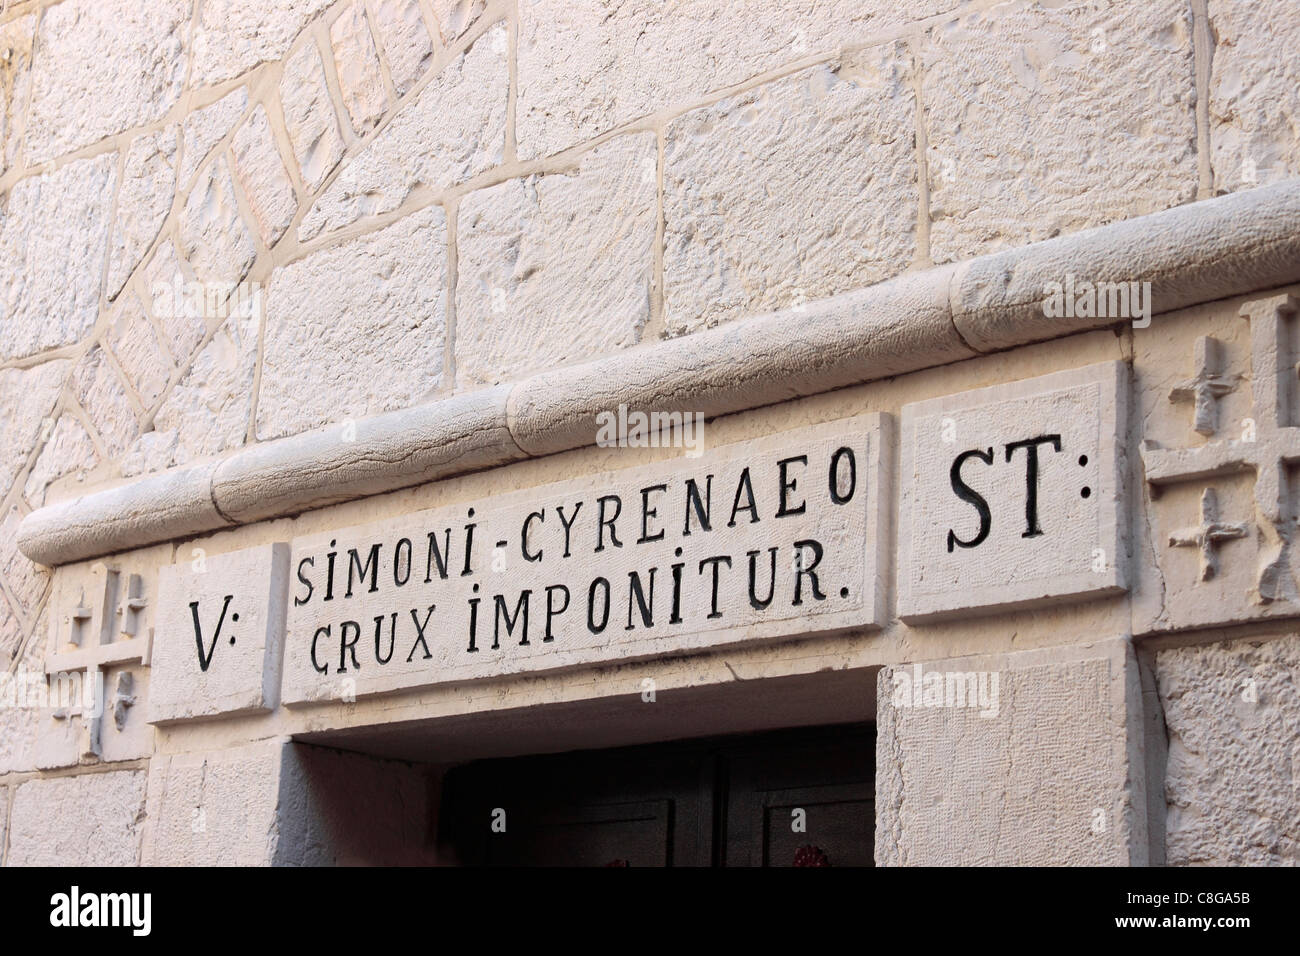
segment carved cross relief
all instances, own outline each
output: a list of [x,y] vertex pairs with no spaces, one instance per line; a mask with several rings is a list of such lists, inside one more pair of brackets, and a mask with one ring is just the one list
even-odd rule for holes
[[[144,624],[143,613],[148,604],[141,575],[123,572],[98,562],[64,595],[63,608],[53,621],[45,671],[51,678],[51,692],[67,707],[59,706],[54,713],[55,719],[81,718],[81,756],[101,756],[100,733],[105,712],[102,672],[105,667],[138,662],[148,665],[152,633]],[[133,677],[128,671],[118,673],[112,716],[119,731],[124,727],[129,709],[135,702]],[[75,691],[74,699],[64,701],[70,688]],[[80,675],[80,684],[71,678]]]
[[[1255,597],[1260,605],[1295,596],[1289,568],[1292,529],[1288,467],[1300,461],[1300,428],[1292,423],[1290,411],[1295,391],[1296,367],[1288,358],[1287,325],[1297,311],[1297,298],[1288,294],[1247,302],[1239,313],[1250,322],[1252,417],[1238,437],[1223,437],[1196,447],[1169,449],[1144,441],[1141,450],[1147,481],[1157,496],[1162,486],[1250,472],[1254,473],[1254,524],[1263,541],[1256,578]],[[1235,380],[1221,373],[1221,352],[1218,341],[1204,336],[1195,344],[1195,376],[1171,390],[1170,401],[1193,401],[1193,430],[1210,437],[1218,433],[1217,400],[1235,388]],[[1217,573],[1216,548],[1221,541],[1247,536],[1249,523],[1224,522],[1219,517],[1216,491],[1208,483],[1202,495],[1200,525],[1174,532],[1168,544],[1200,549],[1200,580],[1208,581]]]

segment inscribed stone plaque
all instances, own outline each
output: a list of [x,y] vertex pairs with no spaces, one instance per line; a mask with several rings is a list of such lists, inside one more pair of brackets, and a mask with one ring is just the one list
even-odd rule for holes
[[888,418],[871,414],[780,433],[646,466],[581,478],[483,500],[294,539],[287,615],[284,701],[290,704],[582,665],[621,662],[725,645],[877,625],[885,611],[879,567],[889,494],[883,487]]
[[1123,526],[1121,507],[1126,368],[1121,362],[1110,362],[907,405],[901,412],[901,505],[898,552],[900,617],[910,620],[980,609],[1025,606],[1065,596],[1100,595],[1122,591],[1125,585]]
[[149,712],[153,723],[200,717],[266,711],[277,706],[289,555],[289,545],[276,543],[161,568],[159,576],[159,604],[155,631]]

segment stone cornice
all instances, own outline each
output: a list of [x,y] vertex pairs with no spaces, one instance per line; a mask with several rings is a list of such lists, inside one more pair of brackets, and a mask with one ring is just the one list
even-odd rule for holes
[[636,409],[727,414],[928,368],[992,352],[1115,324],[1114,318],[1048,318],[1042,307],[1045,286],[1071,275],[1089,282],[1150,281],[1154,314],[1300,281],[1300,179],[1287,181],[917,273],[790,310],[738,321],[693,335],[654,343],[515,382],[358,420],[353,431],[336,424],[298,435],[243,447],[225,457],[153,474],[41,508],[24,518],[17,537],[21,552],[40,564],[57,565],[282,516],[595,443],[597,413],[623,404]]

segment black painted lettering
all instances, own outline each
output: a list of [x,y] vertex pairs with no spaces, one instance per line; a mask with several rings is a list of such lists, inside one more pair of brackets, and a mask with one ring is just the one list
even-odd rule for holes
[[963,452],[955,458],[950,469],[950,484],[957,496],[974,507],[979,517],[980,525],[976,536],[968,541],[960,539],[950,528],[947,538],[947,552],[952,553],[955,547],[972,548],[979,546],[988,536],[991,528],[991,514],[987,502],[980,494],[969,487],[962,478],[961,471],[965,462],[971,458],[977,458],[990,466],[994,460],[993,448],[984,451],[974,449]]

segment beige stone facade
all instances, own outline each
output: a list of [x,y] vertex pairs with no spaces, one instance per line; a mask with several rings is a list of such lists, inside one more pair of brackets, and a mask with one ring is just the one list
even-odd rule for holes
[[[11,865],[456,863],[438,832],[442,780],[471,761],[850,723],[875,728],[873,853],[876,864],[1300,864],[1300,485],[1300,145],[1293,125],[1300,12],[1284,1],[690,0],[679,4],[561,0],[12,0],[0,4],[0,863]],[[637,413],[667,426],[637,433]]]

